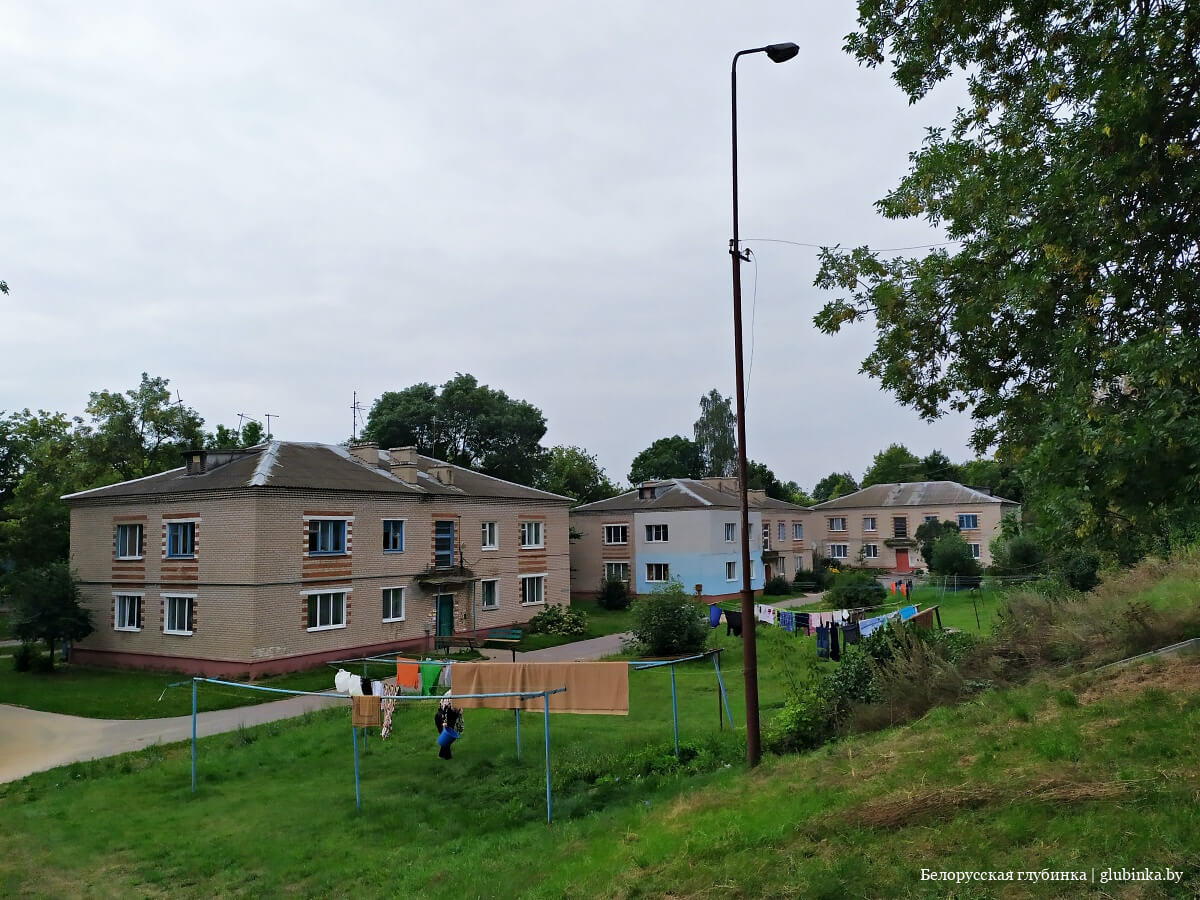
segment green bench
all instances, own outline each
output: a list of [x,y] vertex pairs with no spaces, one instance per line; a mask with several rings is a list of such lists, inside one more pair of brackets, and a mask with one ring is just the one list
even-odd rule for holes
[[523,632],[520,628],[514,627],[508,628],[490,629],[484,639],[486,643],[501,643],[510,645],[510,649],[512,653],[513,662],[515,662],[515,645],[521,641],[523,637]]
[[808,581],[799,581],[797,582],[793,582],[793,587],[798,590],[808,593],[818,592],[820,589],[819,583]]

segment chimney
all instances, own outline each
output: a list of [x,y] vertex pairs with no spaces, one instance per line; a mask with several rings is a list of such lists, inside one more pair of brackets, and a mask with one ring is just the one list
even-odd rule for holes
[[376,442],[362,441],[351,443],[348,448],[350,453],[361,461],[374,466],[379,466],[378,445]]
[[415,465],[417,461],[417,451],[415,446],[405,446],[401,447],[389,448],[388,453],[392,460],[392,465]]
[[448,463],[438,463],[430,468],[430,472],[441,484],[448,485],[453,485],[453,469]]

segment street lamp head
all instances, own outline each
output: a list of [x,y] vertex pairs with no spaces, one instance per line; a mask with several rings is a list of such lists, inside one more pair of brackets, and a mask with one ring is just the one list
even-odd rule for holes
[[798,53],[799,49],[797,44],[789,42],[769,45],[765,49],[766,53],[771,60],[776,63],[780,63],[785,62],[795,57]]

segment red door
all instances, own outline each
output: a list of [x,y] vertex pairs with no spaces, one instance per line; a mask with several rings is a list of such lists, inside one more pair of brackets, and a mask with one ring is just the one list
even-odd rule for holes
[[896,571],[899,573],[907,573],[911,571],[909,563],[909,551],[906,549],[896,549]]

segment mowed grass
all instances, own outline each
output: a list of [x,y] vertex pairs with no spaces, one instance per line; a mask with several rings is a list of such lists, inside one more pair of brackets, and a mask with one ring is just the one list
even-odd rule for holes
[[[257,896],[278,894],[445,897],[848,896],[996,897],[995,888],[920,881],[921,868],[954,871],[1077,871],[1168,866],[1185,874],[1182,884],[1108,884],[1103,897],[1193,896],[1200,883],[1200,663],[1196,658],[984,694],[961,707],[936,709],[912,726],[846,740],[801,757],[771,758],[749,775],[737,759],[737,737],[717,733],[711,666],[690,664],[678,672],[682,737],[695,771],[670,772],[670,681],[665,671],[632,673],[630,717],[553,716],[550,723],[556,822],[545,825],[540,715],[523,714],[524,757],[516,761],[511,713],[468,710],[466,732],[451,761],[437,760],[429,705],[402,707],[392,740],[368,739],[362,757],[363,811],[355,812],[348,711],[339,709],[201,741],[199,792],[188,792],[188,746],[156,747],[115,759],[67,766],[0,788],[0,894],[7,896]],[[802,665],[776,634],[763,633],[763,702],[777,702],[781,667]],[[1008,886],[1006,896],[1075,896],[1078,885],[1027,883]],[[736,715],[740,715],[740,676],[726,654],[725,673]]]
[[[573,609],[582,609],[587,615],[587,630],[583,635],[567,636],[544,634],[525,634],[519,644],[515,645],[517,652],[524,652],[552,647],[583,640],[629,631],[632,626],[632,609],[618,610],[607,610],[591,599],[574,599],[570,604]],[[513,645],[494,644],[489,646],[499,646],[508,647]]]

